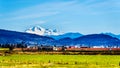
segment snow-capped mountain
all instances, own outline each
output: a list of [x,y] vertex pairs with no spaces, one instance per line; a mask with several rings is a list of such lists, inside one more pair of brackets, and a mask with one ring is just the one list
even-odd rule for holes
[[[64,38],[57,40],[50,37],[37,35],[33,34],[26,33],[13,31],[6,30],[0,29],[0,44],[4,45],[9,44],[19,44],[23,42],[25,42],[25,44],[30,45],[37,45],[35,44],[44,45],[52,45],[50,46],[57,45],[61,45],[61,46],[65,45],[69,46],[74,45],[84,46],[93,47],[120,47],[120,41],[119,39],[108,35],[102,34],[94,34],[84,35],[77,38],[64,37]],[[37,28],[34,28],[35,31]],[[72,34],[71,35],[72,37]]]
[[81,36],[83,36],[83,35],[77,32],[77,33],[70,32],[66,33],[62,33],[58,32],[55,28],[54,30],[50,29],[43,28],[39,26],[34,26],[34,27],[27,29],[25,32],[34,34],[39,35],[51,37],[57,40],[64,38],[67,38],[68,37],[72,39],[77,38]]
[[58,31],[55,29],[54,30],[50,29],[46,29],[39,26],[35,26],[33,27],[28,29],[24,32],[35,34],[44,36],[53,35],[59,35]]

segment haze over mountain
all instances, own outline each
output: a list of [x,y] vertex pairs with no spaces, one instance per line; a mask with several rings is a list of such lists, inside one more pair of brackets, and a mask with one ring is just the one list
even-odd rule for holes
[[109,32],[110,33],[101,33],[104,34],[117,38],[120,39],[120,34],[117,35]]
[[120,45],[120,40],[111,36],[103,34],[92,34],[90,35],[86,35],[75,39],[73,40],[77,43],[74,44],[80,44],[84,46],[84,45],[93,46],[103,46],[107,47],[112,46],[110,47],[114,46],[112,47]]
[[78,33],[68,32],[70,33],[65,33],[60,35],[54,36],[56,35],[49,36],[57,40],[64,38],[71,38],[72,39],[77,38],[83,36],[82,34]]
[[69,45],[74,46],[72,45],[84,46],[91,47],[95,46],[106,47],[118,47],[120,44],[120,40],[111,36],[103,34],[91,34],[89,35],[85,35],[74,39],[68,38],[64,38],[57,41],[58,42],[62,45]]

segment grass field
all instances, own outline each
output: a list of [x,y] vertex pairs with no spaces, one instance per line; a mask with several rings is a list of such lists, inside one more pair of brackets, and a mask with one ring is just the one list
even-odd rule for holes
[[120,56],[118,55],[28,55],[24,54],[22,55],[18,55],[4,56],[0,56],[0,68],[120,68]]
[[9,48],[0,48],[0,50],[9,50]]

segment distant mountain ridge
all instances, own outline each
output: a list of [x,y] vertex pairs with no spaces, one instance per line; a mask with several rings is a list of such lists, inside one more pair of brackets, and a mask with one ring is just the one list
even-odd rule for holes
[[71,38],[72,39],[77,38],[83,36],[83,35],[79,33],[74,33],[71,32],[67,33],[55,36],[56,35],[49,36],[57,40],[64,38]]
[[[26,33],[18,32],[14,31],[4,30],[0,29],[0,44],[16,44],[18,43],[25,42],[25,44],[30,45],[37,45],[35,44],[44,45],[51,45],[51,46],[55,45],[58,46],[56,45],[64,46],[62,45],[67,46],[76,46],[74,45],[81,46],[86,46],[91,47],[96,46],[111,47],[120,47],[120,40],[117,38],[104,34],[95,34],[83,35],[79,35],[79,33],[75,33],[80,37],[72,38],[71,38],[68,36],[66,36],[63,38],[57,39],[57,40],[51,37],[43,36],[34,34]],[[70,32],[70,34],[68,32],[68,35],[70,35],[71,34],[72,37],[72,35],[74,36],[75,34],[74,33],[72,34]]]
[[[38,35],[51,37],[57,40],[64,38],[70,37],[68,38],[74,39],[79,37],[84,36],[84,35],[77,32],[76,33],[74,32],[62,33],[61,35],[61,33],[56,30],[58,29],[51,30],[53,29],[47,29],[40,26],[36,26],[32,27],[26,30],[25,32],[28,33],[34,34]],[[118,35],[108,32],[110,33],[100,33],[103,34],[107,35],[120,39],[120,35]]]
[[110,47],[108,46],[112,47],[116,47],[120,45],[120,40],[111,36],[103,34],[92,34],[88,35],[85,35],[74,39],[68,38],[64,38],[57,41],[62,45],[69,45],[74,46],[72,45],[84,46],[91,47],[95,46],[99,46]]
[[50,43],[54,41],[54,39],[49,37],[36,35],[34,34],[25,33],[13,31],[4,30],[0,29],[0,44],[15,44],[19,43],[24,42],[27,44],[48,44],[46,45],[51,44],[53,43]]
[[35,26],[31,28],[30,28],[25,31],[27,33],[29,33],[38,35],[51,37],[57,40],[68,37],[74,39],[72,38],[76,38],[81,36],[83,35],[77,32],[77,33],[70,32],[62,34],[61,33],[56,30],[58,29],[51,30],[53,29],[48,29],[40,27],[41,26]]
[[116,38],[120,39],[120,34],[118,35],[114,34],[109,32],[110,33],[102,33],[100,34],[105,34]]
[[120,45],[120,40],[111,36],[103,34],[89,34],[91,35],[87,35],[74,39],[74,40],[76,43],[77,45],[78,43],[82,45],[95,46],[101,46],[101,45],[109,47],[107,46],[115,46]]

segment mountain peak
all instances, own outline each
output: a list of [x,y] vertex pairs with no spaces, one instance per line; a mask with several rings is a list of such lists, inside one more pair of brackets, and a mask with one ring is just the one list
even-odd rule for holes
[[33,27],[28,29],[24,32],[35,34],[44,36],[55,35],[59,35],[59,34],[55,28],[55,30],[49,29],[44,28],[40,26],[35,26]]
[[42,31],[46,30],[45,29],[39,26],[35,26],[31,28],[33,31],[38,31],[36,30]]

